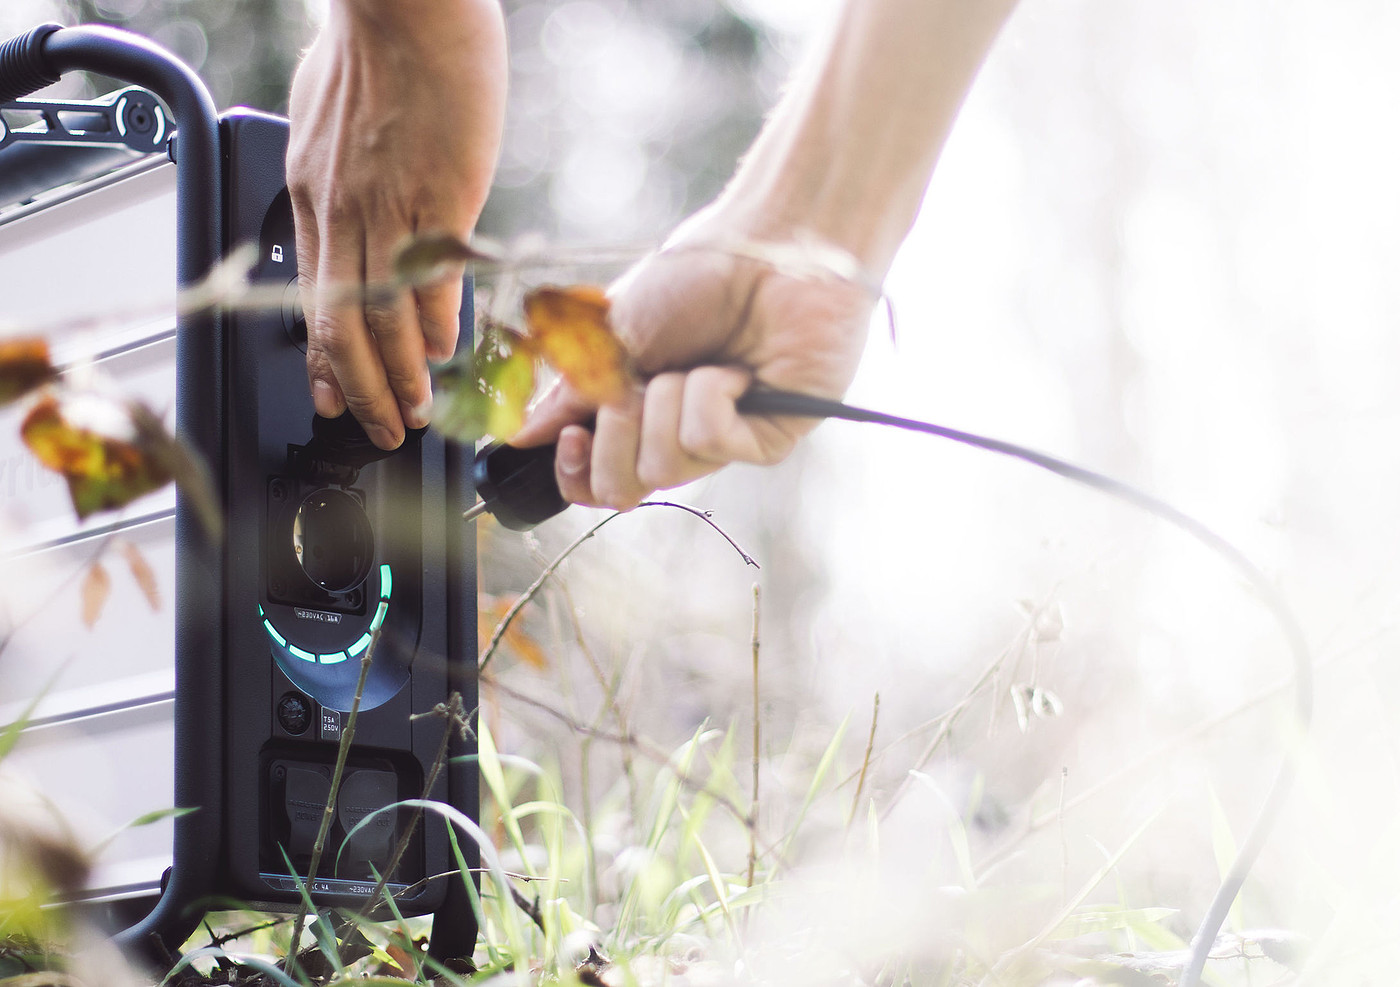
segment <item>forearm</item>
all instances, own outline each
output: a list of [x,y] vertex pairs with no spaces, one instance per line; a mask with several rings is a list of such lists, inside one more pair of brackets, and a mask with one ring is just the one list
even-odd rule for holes
[[719,214],[750,237],[783,239],[803,230],[850,252],[875,278],[882,278],[915,217],[934,166],[965,95],[995,37],[1017,0],[847,0],[834,28],[801,69],[717,205]]
[[469,39],[484,30],[495,30],[503,21],[499,0],[331,0],[330,17],[347,17],[356,24],[369,27],[381,33],[383,42],[406,42],[430,45],[446,53],[452,53],[453,45]]

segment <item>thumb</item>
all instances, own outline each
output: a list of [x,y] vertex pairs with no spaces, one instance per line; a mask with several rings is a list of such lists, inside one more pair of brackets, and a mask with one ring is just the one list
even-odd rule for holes
[[563,380],[557,380],[527,413],[525,421],[519,431],[508,440],[511,445],[521,448],[529,448],[556,442],[562,429],[571,424],[590,424],[596,415],[597,406],[581,396]]

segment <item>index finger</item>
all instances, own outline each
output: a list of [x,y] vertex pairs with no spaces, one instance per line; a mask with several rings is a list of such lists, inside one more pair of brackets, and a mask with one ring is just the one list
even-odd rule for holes
[[508,440],[510,444],[522,448],[529,448],[555,442],[564,428],[572,424],[583,424],[591,421],[597,413],[597,405],[583,398],[563,380],[557,380],[528,412],[525,423],[517,433]]
[[364,293],[366,232],[359,223],[337,226],[332,222],[322,232],[317,274],[319,288],[313,318],[308,318],[308,369],[313,381],[328,374],[335,381],[351,414],[359,421],[374,444],[383,449],[394,449],[403,441],[404,427],[396,399],[390,387],[380,353],[364,318]]

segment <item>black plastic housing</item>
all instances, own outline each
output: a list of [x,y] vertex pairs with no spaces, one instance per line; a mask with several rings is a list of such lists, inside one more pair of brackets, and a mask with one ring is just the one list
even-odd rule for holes
[[[444,702],[454,689],[475,706],[475,545],[458,517],[474,497],[468,474],[470,454],[428,432],[415,435],[393,454],[379,459],[352,420],[316,420],[308,392],[304,354],[296,326],[279,310],[235,311],[226,317],[229,400],[225,464],[229,541],[224,745],[226,853],[218,893],[268,906],[295,907],[300,896],[286,872],[284,852],[303,871],[306,847],[285,845],[299,804],[314,800],[315,776],[328,775],[353,698],[367,639],[377,634],[339,811],[371,809],[395,800],[420,797],[447,724],[437,717],[411,718]],[[260,258],[251,275],[257,282],[289,286],[296,278],[295,240],[283,169],[287,136],[286,121],[253,111],[235,109],[221,119],[227,244],[258,243]],[[353,585],[320,585],[294,557],[290,537],[298,508],[318,498],[360,505],[373,535],[368,577]],[[435,820],[419,829],[395,886],[405,915],[443,909],[453,881],[422,878],[455,870],[444,828]],[[339,838],[352,827],[339,817],[312,895],[319,903],[363,908],[369,871],[363,859],[337,859]],[[456,766],[442,775],[430,796],[476,814],[475,774]],[[310,714],[310,727],[294,734],[278,715],[288,695],[301,697]],[[462,339],[471,341],[470,291],[466,291]]]
[[[225,511],[225,537],[212,537],[185,496],[176,505],[175,804],[194,811],[176,817],[171,865],[154,908],[117,936],[127,946],[177,948],[213,904],[230,901],[288,910],[301,902],[293,872],[306,858],[305,841],[351,708],[361,658],[373,646],[372,663],[326,860],[309,890],[318,904],[366,908],[367,874],[413,818],[405,812],[373,813],[393,801],[420,796],[447,724],[440,717],[420,717],[460,691],[466,709],[476,707],[475,541],[459,516],[475,499],[469,477],[470,453],[423,434],[388,459],[364,458],[353,422],[315,425],[307,388],[304,327],[298,332],[295,298],[296,257],[284,177],[287,121],[254,111],[237,109],[219,117],[199,77],[168,52],[140,36],[109,28],[44,26],[0,46],[0,103],[20,98],[74,70],[95,72],[149,89],[179,132],[163,145],[176,164],[177,284],[192,288],[238,244],[259,244],[255,280],[283,287],[288,303],[274,311],[182,311],[177,318],[177,432],[209,465]],[[287,523],[277,495],[300,502],[319,489],[349,498],[362,509],[370,531],[354,547],[351,576],[273,590],[271,584],[289,571],[284,552]],[[438,876],[457,870],[443,827],[438,820],[418,827],[405,858],[400,911],[436,914],[430,952],[440,959],[471,956],[477,929],[461,879]],[[467,742],[454,732],[447,752],[452,760],[428,795],[476,816],[477,776],[466,764]],[[466,290],[462,340],[472,341],[471,290]]]

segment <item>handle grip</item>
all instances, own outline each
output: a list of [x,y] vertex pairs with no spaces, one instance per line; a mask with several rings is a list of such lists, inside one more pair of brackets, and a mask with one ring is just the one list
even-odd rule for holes
[[45,53],[44,44],[48,37],[62,28],[58,24],[46,23],[0,44],[0,104],[23,98],[58,81],[62,75],[53,68]]

